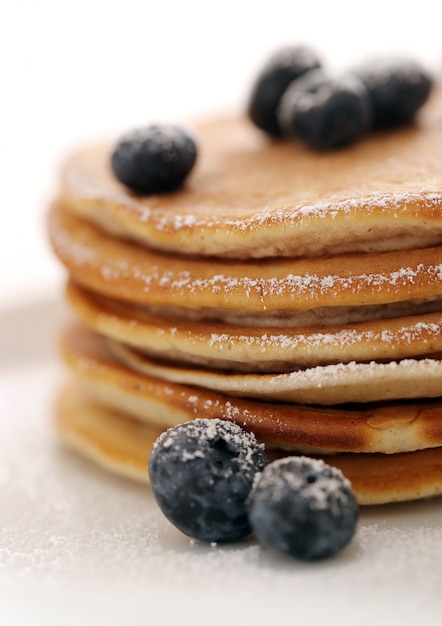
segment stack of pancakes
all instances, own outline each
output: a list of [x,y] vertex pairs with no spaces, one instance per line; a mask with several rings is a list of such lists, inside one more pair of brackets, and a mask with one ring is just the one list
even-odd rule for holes
[[132,193],[117,181],[110,168],[111,143],[104,142],[75,152],[63,165],[59,196],[48,217],[52,247],[69,272],[67,296],[75,317],[61,339],[62,354],[72,373],[72,382],[61,392],[56,411],[58,430],[64,442],[110,469],[139,480],[148,480],[146,465],[151,444],[163,429],[197,417],[223,418],[238,422],[265,443],[269,457],[300,453],[322,457],[348,475],[361,505],[420,498],[442,493],[442,96],[435,92],[414,126],[374,135],[349,148],[334,153],[316,153],[295,143],[270,141],[241,116],[212,119],[196,127],[200,159],[185,186],[174,193],[145,197]]

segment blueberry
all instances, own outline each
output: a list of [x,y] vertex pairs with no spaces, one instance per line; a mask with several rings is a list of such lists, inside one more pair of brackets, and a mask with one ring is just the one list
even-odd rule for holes
[[340,471],[329,466],[320,460],[304,457],[287,457],[269,464],[255,482],[249,500],[251,525],[257,538],[264,544],[303,560],[317,560],[331,556],[343,548],[351,539],[355,533],[358,516],[356,501],[349,482]]
[[241,540],[251,532],[246,502],[256,475],[268,462],[262,446],[257,441],[254,435],[245,431],[234,423],[218,419],[196,419],[165,431],[157,440],[150,455],[148,467],[151,485],[157,503],[169,521],[190,537],[207,542],[227,542]]
[[371,103],[373,111],[373,128],[387,128],[409,123],[427,99],[431,91],[433,80],[429,73],[418,63],[412,60],[395,58],[396,59],[381,58],[372,60],[353,70],[354,74],[360,78],[366,87]]
[[281,136],[281,129],[276,114],[280,99],[290,83],[305,73],[313,69],[319,68],[321,64],[319,59],[313,51],[304,46],[290,46],[277,51],[268,61],[257,78],[252,90],[248,107],[249,116],[256,126],[270,135],[276,137]]
[[278,111],[278,117],[282,128],[285,134],[299,139],[311,147],[320,150],[334,149],[346,146],[354,142],[369,129],[371,122],[371,108],[366,89],[360,80],[351,75],[347,74],[334,78],[326,76],[322,70],[315,70],[302,77],[297,81],[291,84],[283,96]]
[[179,127],[170,125],[153,125],[130,131],[122,136],[115,146],[111,156],[111,167],[118,180],[137,193],[145,194],[172,191],[181,186],[195,164],[197,153],[195,141],[185,130]]

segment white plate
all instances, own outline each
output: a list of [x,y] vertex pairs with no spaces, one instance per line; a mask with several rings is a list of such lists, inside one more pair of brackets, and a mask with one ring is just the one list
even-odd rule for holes
[[147,624],[239,625],[282,624],[382,625],[389,624],[439,626],[442,622],[442,499],[362,510],[357,534],[352,544],[337,557],[321,563],[304,564],[260,547],[252,539],[236,545],[211,547],[192,542],[168,524],[156,508],[148,489],[112,476],[60,448],[51,426],[51,404],[63,372],[55,357],[54,338],[62,307],[46,302],[0,316],[0,626],[136,625]]

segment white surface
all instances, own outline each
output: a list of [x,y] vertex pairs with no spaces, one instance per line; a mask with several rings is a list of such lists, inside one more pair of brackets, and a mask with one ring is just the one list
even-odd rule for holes
[[[64,374],[52,354],[51,340],[63,315],[59,307],[45,303],[0,317],[0,344],[7,347],[0,359],[0,626],[113,626],[146,624],[169,625],[284,624],[325,624],[345,626],[382,624],[440,626],[442,607],[442,556],[441,499],[362,510],[356,538],[339,556],[322,563],[304,564],[262,548],[251,539],[240,544],[212,547],[190,541],[165,521],[153,501],[149,489],[110,475],[59,447],[51,422],[51,408],[56,390]],[[8,340],[11,335],[22,336],[26,350],[20,350]]]

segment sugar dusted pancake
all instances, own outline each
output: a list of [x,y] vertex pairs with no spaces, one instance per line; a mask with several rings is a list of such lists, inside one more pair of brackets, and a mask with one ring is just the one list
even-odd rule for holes
[[49,217],[49,230],[54,250],[75,281],[92,290],[115,298],[152,307],[163,315],[176,315],[180,317],[219,318],[234,323],[239,320],[246,324],[277,325],[334,324],[429,312],[440,309],[442,296],[442,247],[371,254],[346,255],[327,258],[258,260],[245,262],[201,258],[167,255],[110,237],[92,225],[72,215],[58,207],[54,207]]
[[255,432],[260,439],[272,447],[307,452],[333,453],[338,452],[376,452],[395,453],[442,445],[442,401],[400,402],[335,408],[271,402],[262,402],[230,396],[205,389],[198,389],[193,386],[169,382],[131,370],[115,357],[109,350],[105,339],[79,325],[72,325],[63,336],[61,346],[62,357],[80,385],[96,403],[161,428],[172,426],[196,417],[221,418],[232,420]]
[[[90,401],[78,388],[72,386],[62,390],[56,408],[56,422],[61,439],[71,448],[105,468],[119,474],[141,482],[148,483],[147,459],[154,440],[162,430],[127,416],[122,412],[109,409]],[[350,480],[360,505],[371,505],[429,497],[442,493],[442,448],[437,448],[393,455],[377,454],[340,454],[324,457],[327,463],[339,467]],[[273,453],[269,456],[281,456],[279,452]]]
[[157,377],[166,381],[209,389],[230,395],[265,400],[271,400],[309,404],[332,405],[346,403],[362,403],[398,399],[432,398],[442,396],[442,361],[434,358],[420,359],[408,359],[383,363],[359,363],[353,362],[309,368],[281,374],[272,373],[268,374],[259,373],[221,372],[154,360],[116,342],[111,342],[110,346],[113,352],[130,368],[144,374]]
[[442,93],[436,92],[420,113],[415,125],[369,136],[348,149],[324,153],[313,152],[293,142],[269,141],[245,119],[233,116],[206,121],[196,128],[200,160],[179,192],[141,197],[117,182],[110,169],[111,143],[105,142],[79,150],[64,162],[58,196],[48,218],[51,246],[69,273],[68,297],[77,321],[62,335],[61,352],[74,381],[61,395],[55,414],[60,435],[67,444],[109,469],[137,480],[147,481],[147,456],[154,440],[163,429],[198,417],[225,418],[253,431],[274,457],[286,453],[322,455],[350,478],[360,504],[407,500],[442,494],[442,161]]
[[442,352],[442,313],[436,313],[381,320],[349,325],[302,327],[290,328],[230,325],[217,322],[182,320],[162,317],[136,305],[106,297],[82,288],[71,281],[67,287],[67,298],[77,316],[90,328],[120,343],[131,346],[142,353],[178,363],[192,363],[210,367],[252,372],[281,372],[293,370],[297,368],[339,363],[394,360],[426,356]]
[[319,154],[290,142],[270,142],[245,119],[234,117],[211,120],[195,127],[201,154],[197,166],[184,189],[172,194],[141,197],[126,190],[113,176],[110,167],[111,142],[84,148],[71,156],[66,162],[61,176],[60,199],[65,207],[120,238],[129,238],[154,248],[180,253],[238,258],[286,256],[322,256],[353,252],[368,252],[434,246],[442,243],[442,173],[439,165],[442,160],[442,95],[436,93],[420,114],[417,126],[372,136],[345,150]]

